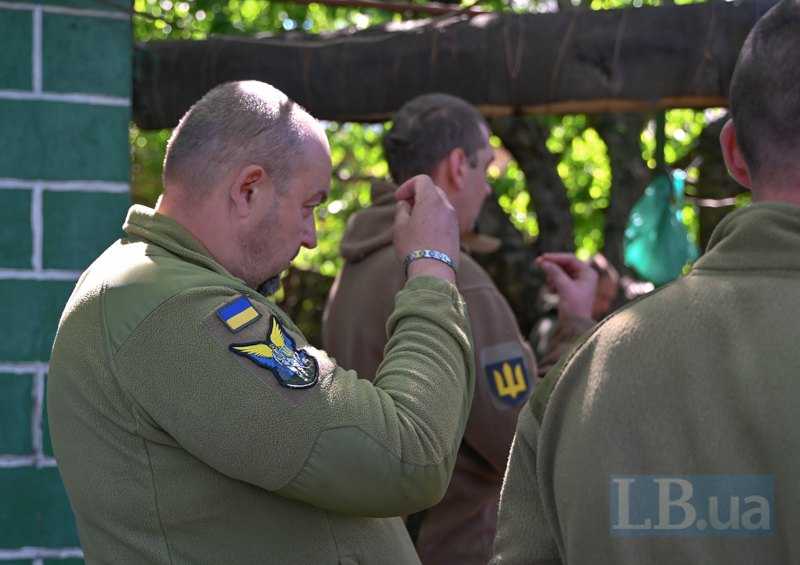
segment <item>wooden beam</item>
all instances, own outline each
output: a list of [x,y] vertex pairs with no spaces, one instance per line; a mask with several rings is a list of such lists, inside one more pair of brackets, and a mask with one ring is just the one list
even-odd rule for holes
[[739,50],[753,24],[775,0],[745,0],[735,3],[713,1],[701,4],[596,11],[576,10],[553,14],[488,14],[389,24],[361,31],[314,36],[295,34],[258,38],[221,37],[202,41],[167,41],[138,44],[136,54],[134,96],[134,120],[143,129],[172,128],[190,105],[216,84],[231,80],[256,79],[272,83],[304,106],[315,116],[323,120],[373,122],[387,120],[406,100],[426,92],[448,92],[469,100],[490,116],[533,113],[583,113],[617,111],[642,111],[668,107],[708,107],[725,105],[729,83]]

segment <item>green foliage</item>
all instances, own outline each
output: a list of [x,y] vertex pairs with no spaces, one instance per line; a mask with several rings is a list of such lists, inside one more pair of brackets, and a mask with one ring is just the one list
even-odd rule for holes
[[211,35],[255,35],[261,33],[279,34],[296,30],[302,30],[313,33],[349,28],[362,28],[392,20],[397,17],[389,12],[371,9],[359,10],[315,4],[307,5],[288,2],[272,2],[265,0],[196,0],[188,1],[158,0],[134,0],[134,10],[141,15],[134,20],[134,33],[138,42],[159,39],[203,39]]
[[[664,151],[664,158],[667,165],[672,167],[686,169],[688,185],[686,192],[690,195],[696,194],[691,183],[697,182],[698,174],[696,167],[691,167],[692,163],[687,161],[687,157],[705,126],[713,115],[701,110],[683,109],[674,109],[666,112],[666,122],[665,126],[666,140]],[[653,118],[642,132],[641,139],[643,157],[649,168],[655,169],[657,164],[655,132],[656,122]],[[691,204],[686,204],[683,209],[682,216],[683,222],[687,226],[690,236],[696,244],[699,240],[699,216],[695,207]]]
[[[299,30],[314,33],[348,28],[355,29],[399,19],[401,15],[377,10],[250,0],[194,0],[190,1],[158,0],[134,0],[135,12],[147,15],[134,18],[134,33],[137,41],[164,39],[202,39],[215,34],[237,35],[280,34]],[[387,178],[388,172],[380,147],[380,138],[387,125],[369,125],[326,123],[334,167],[331,195],[317,213],[318,245],[316,249],[302,251],[296,262],[298,267],[333,276],[340,267],[339,242],[349,215],[370,203],[370,178]],[[558,157],[558,173],[566,186],[574,220],[576,249],[584,258],[603,248],[604,211],[610,203],[611,171],[605,143],[582,114],[550,117],[552,129],[546,146]],[[161,165],[170,130],[143,132],[132,126],[130,131],[134,201],[153,204],[161,190]],[[536,238],[539,230],[524,175],[515,162],[504,158],[489,170],[490,181],[502,207],[509,215],[514,225],[530,238]],[[667,164],[689,165],[683,162],[709,118],[707,112],[680,109],[666,112],[667,143],[665,152]],[[535,0],[486,0],[480,3],[485,10],[542,11],[555,5]],[[652,121],[641,135],[642,155],[649,167],[655,168],[655,125]],[[582,4],[598,9],[618,8],[624,5],[659,5],[660,0],[585,0]],[[687,204],[683,218],[696,238],[699,218],[694,208]],[[697,178],[697,171],[689,170],[689,182]],[[492,145],[500,150],[500,140],[493,136]]]
[[386,126],[382,125],[338,124],[329,121],[325,125],[331,147],[333,174],[330,193],[326,203],[319,207],[317,212],[318,244],[315,249],[303,249],[294,264],[301,269],[312,269],[329,276],[334,276],[341,267],[341,258],[339,252],[339,243],[349,217],[352,213],[370,204],[371,200],[370,189],[372,180],[388,177],[388,167],[382,155],[381,137]]
[[516,228],[531,239],[535,238],[539,232],[538,224],[535,213],[532,209],[526,181],[524,174],[510,155],[502,149],[502,144],[498,136],[491,136],[490,141],[491,146],[495,149],[496,157],[488,171],[489,182],[498,198],[498,202],[509,217]]
[[567,190],[571,203],[577,253],[585,259],[602,249],[604,209],[608,207],[611,183],[611,171],[606,145],[597,132],[586,124],[586,117],[582,115],[562,117],[552,128],[547,144],[551,152],[560,156],[557,170]]
[[[706,115],[704,111],[688,109],[674,109],[666,112],[666,144],[664,152],[665,160],[667,165],[674,165],[681,162],[690,150],[707,123]],[[656,167],[655,119],[652,119],[641,133],[642,152],[644,160],[652,170]]]
[[129,131],[131,155],[132,198],[134,202],[153,206],[162,189],[161,176],[161,168],[167,143],[171,130],[142,131],[132,124]]

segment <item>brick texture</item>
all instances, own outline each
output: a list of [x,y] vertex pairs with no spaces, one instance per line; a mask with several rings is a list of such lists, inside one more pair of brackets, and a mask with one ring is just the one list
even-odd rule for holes
[[[130,24],[126,21],[102,19],[58,14],[45,14],[43,22],[43,78],[44,90],[52,92],[86,92],[125,97],[129,96],[131,80],[131,64],[127,57],[130,50]],[[97,49],[97,45],[103,45],[103,49]]]
[[51,348],[60,315],[75,282],[65,281],[0,280],[0,296],[12,298],[0,301],[0,320],[2,320],[4,337],[0,342],[0,360],[8,362],[46,362],[49,358]]
[[27,90],[32,88],[32,12],[26,11],[6,10],[0,9],[0,36],[2,40],[2,49],[0,49],[0,89]]
[[129,178],[128,133],[132,46],[129,0],[29,0],[0,7],[0,123],[4,132],[0,139],[0,297],[0,429],[0,535],[1,565],[76,565],[82,562],[75,522],[53,455],[46,406],[42,403],[47,365],[58,321],[80,271],[118,235],[130,199],[124,190]]
[[12,374],[0,373],[0,453],[7,454],[27,455],[33,451],[31,423],[33,415],[32,397],[33,385],[33,374]]
[[131,9],[131,2],[124,0],[32,0],[32,3],[38,4],[44,6],[55,6],[94,11],[103,11],[111,13],[129,13]]
[[[89,179],[107,181],[128,182],[128,125],[130,117],[130,108],[41,101],[3,100],[0,104],[0,121],[3,125],[3,135],[0,139],[0,176],[26,179],[67,180],[82,180]],[[30,159],[30,152],[35,149],[42,158]]]
[[121,235],[121,221],[130,205],[130,197],[126,194],[117,194],[82,192],[51,192],[45,191],[43,199],[44,234],[43,245],[43,268],[52,269],[81,270],[87,267],[107,246]]
[[27,546],[50,547],[77,547],[79,543],[73,515],[57,469],[26,467],[25,468],[3,469],[0,473],[0,500],[7,501],[14,500],[13,504],[0,504],[0,548],[11,548]]
[[32,268],[31,190],[2,190],[0,194],[0,268]]

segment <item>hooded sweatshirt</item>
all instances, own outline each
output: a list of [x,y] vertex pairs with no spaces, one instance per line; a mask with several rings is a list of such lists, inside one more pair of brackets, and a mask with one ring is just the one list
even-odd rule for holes
[[[515,318],[508,304],[483,269],[468,255],[461,253],[456,284],[466,303],[473,334],[476,369],[475,395],[464,438],[458,453],[453,478],[443,500],[424,514],[416,547],[424,564],[484,564],[489,560],[495,529],[498,496],[519,409],[529,396],[534,384],[536,366],[531,350],[520,334]],[[396,256],[392,244],[395,205],[393,184],[378,182],[373,187],[373,205],[351,217],[340,249],[346,262],[331,291],[323,322],[323,338],[326,350],[336,357],[340,366],[355,369],[361,377],[373,378],[382,362],[387,341],[386,326],[396,294],[406,284],[401,262]]]

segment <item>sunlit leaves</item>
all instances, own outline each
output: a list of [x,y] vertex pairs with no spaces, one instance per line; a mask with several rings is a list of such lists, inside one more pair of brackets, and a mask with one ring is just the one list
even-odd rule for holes
[[365,125],[349,123],[341,124],[331,122],[325,124],[331,148],[333,171],[331,191],[327,201],[317,209],[316,219],[318,232],[318,243],[316,249],[304,249],[295,262],[299,268],[317,270],[323,274],[333,276],[342,267],[339,246],[349,216],[354,212],[369,205],[371,201],[370,191],[372,179],[387,178],[388,169],[382,153],[380,144],[385,125]]
[[585,258],[602,249],[604,210],[608,207],[611,183],[611,171],[606,145],[595,130],[587,126],[586,116],[581,115],[563,117],[555,122],[547,143],[548,149],[560,157],[557,170],[567,190],[573,216],[576,248],[580,257]]
[[[707,122],[706,113],[700,110],[684,109],[674,109],[666,112],[666,143],[664,151],[665,163],[670,166],[674,165],[684,158],[699,136]],[[650,168],[656,168],[656,160],[655,119],[652,119],[642,133],[641,137],[643,157]]]
[[143,131],[132,125],[129,131],[131,155],[132,201],[153,206],[162,189],[161,176],[161,168],[167,143],[171,130]]

